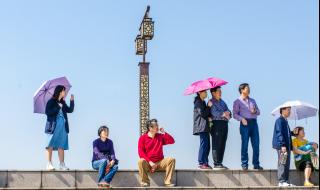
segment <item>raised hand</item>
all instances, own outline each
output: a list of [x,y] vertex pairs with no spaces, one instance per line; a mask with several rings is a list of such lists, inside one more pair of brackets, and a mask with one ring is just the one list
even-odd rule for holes
[[161,133],[165,133],[164,127],[163,129],[161,126],[160,131]]

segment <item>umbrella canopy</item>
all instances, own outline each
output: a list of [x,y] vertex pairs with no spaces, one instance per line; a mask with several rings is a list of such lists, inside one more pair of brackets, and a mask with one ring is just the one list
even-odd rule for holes
[[209,79],[197,81],[193,83],[185,90],[184,95],[190,95],[201,91],[206,90],[220,86],[222,86],[229,83],[223,80],[218,78],[213,77],[211,78],[207,78]]
[[226,85],[228,82],[218,78],[214,77],[206,79],[212,84],[212,87],[210,88],[214,88],[220,86]]
[[46,114],[45,113],[45,108],[47,103],[49,99],[51,99],[54,93],[55,88],[59,85],[63,85],[66,89],[66,96],[72,86],[71,85],[67,79],[66,77],[61,77],[59,78],[58,78],[50,80],[44,82],[39,89],[35,92],[33,100],[34,102],[34,113]]
[[318,109],[314,106],[308,103],[297,100],[295,101],[288,101],[281,105],[276,108],[271,112],[273,116],[275,116],[279,117],[280,115],[280,108],[289,107],[291,107],[291,113],[288,119],[294,120],[298,120],[316,116],[318,111]]

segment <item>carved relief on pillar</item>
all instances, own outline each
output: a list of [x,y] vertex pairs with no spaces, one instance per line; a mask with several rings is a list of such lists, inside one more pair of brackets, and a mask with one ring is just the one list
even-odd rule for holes
[[147,130],[147,122],[149,119],[149,76],[147,75],[141,75],[140,78],[140,122],[141,132],[142,134],[146,132]]
[[149,119],[149,109],[150,111],[149,104],[149,63],[141,63],[139,64],[140,68],[140,133],[142,134],[146,132],[147,130],[147,122]]

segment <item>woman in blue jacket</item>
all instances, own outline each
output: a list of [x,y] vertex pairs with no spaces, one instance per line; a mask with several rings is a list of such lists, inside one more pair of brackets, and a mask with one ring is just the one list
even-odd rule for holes
[[47,170],[53,170],[55,169],[52,164],[52,151],[58,151],[58,153],[60,164],[60,170],[70,170],[66,166],[64,162],[64,150],[69,150],[68,141],[69,125],[67,115],[67,113],[72,113],[74,109],[74,97],[75,96],[71,95],[70,104],[70,108],[64,100],[66,94],[65,90],[67,89],[64,86],[58,85],[55,89],[53,96],[47,103],[45,112],[47,116],[47,122],[45,130],[48,139],[46,149],[48,162],[47,166]]

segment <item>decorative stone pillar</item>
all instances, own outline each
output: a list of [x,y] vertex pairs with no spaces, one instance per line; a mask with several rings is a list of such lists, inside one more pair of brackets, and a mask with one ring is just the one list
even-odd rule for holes
[[147,130],[147,122],[149,119],[150,114],[149,97],[149,64],[151,63],[145,62],[141,62],[139,63],[140,73],[140,135],[146,132]]

